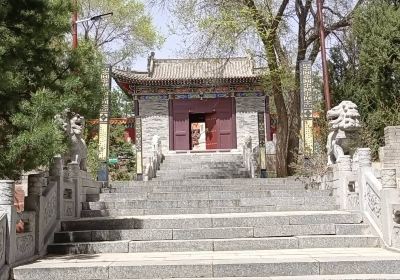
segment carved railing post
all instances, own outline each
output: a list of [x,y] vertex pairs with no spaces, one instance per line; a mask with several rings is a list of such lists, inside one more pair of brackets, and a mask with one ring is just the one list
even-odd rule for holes
[[67,167],[69,176],[69,178],[72,182],[74,187],[74,197],[73,197],[75,208],[75,218],[79,218],[82,210],[82,203],[85,197],[84,190],[82,187],[81,178],[80,179],[81,172],[79,164],[75,163],[68,163]]
[[6,261],[9,265],[15,263],[16,257],[16,221],[18,217],[16,210],[14,206],[15,182],[8,180],[0,180],[0,211],[6,212],[7,217],[6,242]]
[[25,199],[25,211],[31,211],[35,212],[35,222],[36,220],[35,227],[35,253],[38,253],[43,244],[41,244],[40,239],[40,210],[42,206],[41,201],[42,189],[47,185],[47,181],[42,173],[37,174],[32,174],[28,176],[28,195]]
[[348,209],[348,203],[349,189],[348,182],[349,178],[352,174],[352,167],[351,156],[349,155],[344,155],[340,157],[339,157],[337,161],[337,173],[338,185],[338,189],[340,200],[340,205],[341,209]]
[[367,207],[367,202],[365,198],[367,193],[366,184],[366,180],[364,174],[367,172],[371,172],[372,170],[371,150],[368,148],[360,148],[356,151],[358,158],[358,177],[360,196],[360,206],[362,211],[367,211],[368,205]]
[[381,196],[382,214],[381,219],[382,227],[382,231],[385,242],[391,246],[393,245],[393,237],[395,228],[394,215],[395,217],[394,209],[400,202],[399,193],[397,189],[396,174],[396,169],[385,169],[385,168],[381,170],[381,181],[382,185]]
[[55,182],[56,182],[57,192],[57,200],[56,219],[60,219],[62,214],[61,211],[61,207],[62,203],[61,202],[62,198],[62,194],[64,178],[64,169],[63,171],[64,164],[63,160],[61,156],[57,156],[53,158],[53,163],[50,169],[50,177],[49,179]]

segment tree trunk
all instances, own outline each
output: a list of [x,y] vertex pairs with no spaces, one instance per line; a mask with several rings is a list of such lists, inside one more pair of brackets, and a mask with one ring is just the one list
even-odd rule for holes
[[268,66],[270,71],[270,75],[271,87],[277,112],[278,121],[277,126],[277,133],[276,156],[276,167],[277,177],[286,177],[288,173],[287,159],[288,153],[288,116],[284,98],[283,94],[282,83],[280,75],[278,62],[273,45],[274,38],[269,37],[266,50],[268,61]]
[[291,114],[289,122],[290,124],[288,134],[288,152],[287,157],[288,169],[288,173],[292,176],[295,172],[295,168],[292,166],[296,163],[299,147],[300,140],[299,142],[301,127],[301,107],[300,80],[300,63],[305,59],[306,55],[307,48],[306,41],[306,22],[308,13],[306,9],[302,8],[298,15],[299,20],[298,35],[298,47],[296,63],[295,76],[295,90],[293,94],[291,102],[289,102],[290,106],[289,110]]

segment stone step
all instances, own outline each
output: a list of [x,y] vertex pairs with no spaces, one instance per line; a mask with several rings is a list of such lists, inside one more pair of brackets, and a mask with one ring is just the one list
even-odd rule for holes
[[213,185],[208,184],[204,185],[200,185],[197,183],[193,183],[192,185],[184,186],[172,186],[168,185],[164,186],[122,186],[114,187],[114,185],[110,188],[104,188],[102,192],[121,193],[153,192],[155,193],[160,192],[187,192],[210,191],[264,191],[268,190],[285,191],[305,191],[305,188],[301,185],[288,185],[290,186],[283,185],[279,186],[273,185]]
[[160,187],[169,186],[202,186],[206,185],[221,186],[257,186],[274,185],[278,190],[280,187],[284,188],[290,186],[305,186],[302,182],[293,178],[288,178],[284,179],[280,178],[260,178],[256,179],[242,178],[238,178],[234,179],[181,179],[169,180],[164,182],[160,181],[150,181],[146,182],[140,181],[115,181],[111,183],[115,187],[124,187],[147,186],[162,186]]
[[268,205],[270,198],[305,198],[310,199],[316,197],[323,199],[323,197],[332,198],[331,191],[321,191],[289,190],[268,190],[264,191],[248,190],[246,191],[206,191],[184,192],[160,192],[114,193],[104,193],[100,194],[99,199],[102,201],[108,201],[139,200],[147,199],[152,200],[176,200],[221,199],[233,199],[256,198],[261,202],[263,198]]
[[207,239],[259,238],[272,237],[285,237],[311,235],[370,235],[369,226],[364,224],[356,224],[352,225],[344,224],[314,224],[309,225],[280,225],[261,227],[236,227],[214,228],[173,229],[143,229],[121,230],[97,230],[77,231],[59,232],[54,235],[54,243],[86,242],[107,241],[134,240],[140,241],[153,240],[184,240]]
[[[400,274],[349,274],[347,275],[312,275],[300,276],[266,277],[240,277],[206,278],[200,278],[203,280],[394,280],[392,279],[399,280],[400,278]],[[151,278],[157,280],[193,280],[198,278],[162,278],[164,279],[158,278]],[[127,280],[133,280],[131,279],[124,279]],[[138,280],[144,280],[143,278]]]
[[158,174],[156,178],[152,179],[154,181],[166,180],[187,179],[223,179],[244,178],[248,178],[249,176],[247,171],[239,172],[240,171],[236,172],[217,172],[213,173],[199,172],[187,172],[162,174],[162,175]]
[[357,224],[362,222],[362,215],[354,212],[338,211],[295,211],[291,212],[270,212],[248,213],[205,214],[175,215],[162,216],[164,215],[125,217],[117,217],[87,218],[61,222],[61,231],[91,230],[124,229],[163,229],[174,228],[178,229],[197,228],[244,227],[261,227],[275,225],[296,225],[319,224],[327,224],[331,223],[340,224]]
[[379,246],[379,238],[374,236],[354,235],[341,236],[331,235],[326,235],[322,236],[307,236],[285,237],[255,238],[223,239],[180,240],[132,241],[128,240],[118,241],[71,243],[64,243],[52,244],[48,246],[48,253],[53,254],[86,254],[109,253],[133,253],[156,252],[175,252],[198,251],[231,251],[254,250],[270,250],[293,249],[316,248],[324,248],[375,247]]
[[124,279],[154,279],[177,278],[213,278],[236,277],[240,280],[244,277],[303,276],[316,275],[377,274],[400,274],[400,261],[399,254],[379,248],[333,248],[323,249],[312,249],[263,250],[245,251],[221,251],[146,253],[102,254],[93,254],[80,257],[50,256],[34,263],[23,265],[13,269],[14,280],[62,280],[83,279],[87,280]]
[[[209,207],[187,208],[164,208],[142,209],[135,208],[131,209],[127,208],[123,209],[119,208],[111,208],[100,210],[83,210],[81,213],[81,217],[110,217],[140,215],[167,215],[190,214],[207,214],[230,213],[238,213],[261,212],[293,211],[320,211],[339,210],[339,205],[333,204],[317,204],[313,205],[297,205],[275,206],[256,206],[222,207]],[[92,208],[99,208],[96,206]]]
[[314,206],[319,205],[327,205],[334,206],[336,205],[336,201],[334,197],[268,197],[270,198],[261,200],[254,198],[232,199],[203,199],[169,200],[112,200],[93,202],[88,202],[82,203],[83,210],[96,210],[119,209],[158,209],[181,208],[213,208],[230,207],[228,208],[260,206],[264,207],[269,206],[305,206],[302,208],[296,208],[297,210],[301,209],[308,210],[313,209]]

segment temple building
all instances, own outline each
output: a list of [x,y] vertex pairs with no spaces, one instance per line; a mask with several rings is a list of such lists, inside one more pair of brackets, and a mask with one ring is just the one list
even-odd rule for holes
[[[261,69],[255,67],[253,60],[249,57],[243,57],[224,59],[205,58],[199,59],[156,59],[153,52],[148,59],[147,71],[133,71],[114,69],[112,74],[115,80],[125,93],[133,98],[135,106],[135,115],[142,118],[143,157],[149,156],[153,136],[158,135],[161,139],[164,152],[173,151],[179,152],[186,151],[220,151],[239,150],[243,144],[246,136],[250,135],[255,145],[272,139],[272,135],[269,108],[269,99],[262,87]],[[259,139],[260,129],[262,133],[264,139]]]

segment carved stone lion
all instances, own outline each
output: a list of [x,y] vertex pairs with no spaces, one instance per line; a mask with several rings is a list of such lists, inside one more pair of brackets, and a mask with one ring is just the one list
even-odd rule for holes
[[82,136],[84,130],[84,126],[85,122],[84,117],[76,113],[71,113],[68,109],[55,117],[55,121],[60,125],[67,135],[70,145],[70,149],[64,157],[64,163],[79,163],[80,169],[86,171],[87,169],[86,165],[87,155],[87,147],[85,142]]
[[359,131],[361,127],[359,120],[360,116],[357,109],[357,105],[350,101],[344,101],[327,112],[328,126],[330,132],[328,136],[327,142],[328,164],[335,164],[340,157],[344,155],[353,155],[354,151],[354,143]]

